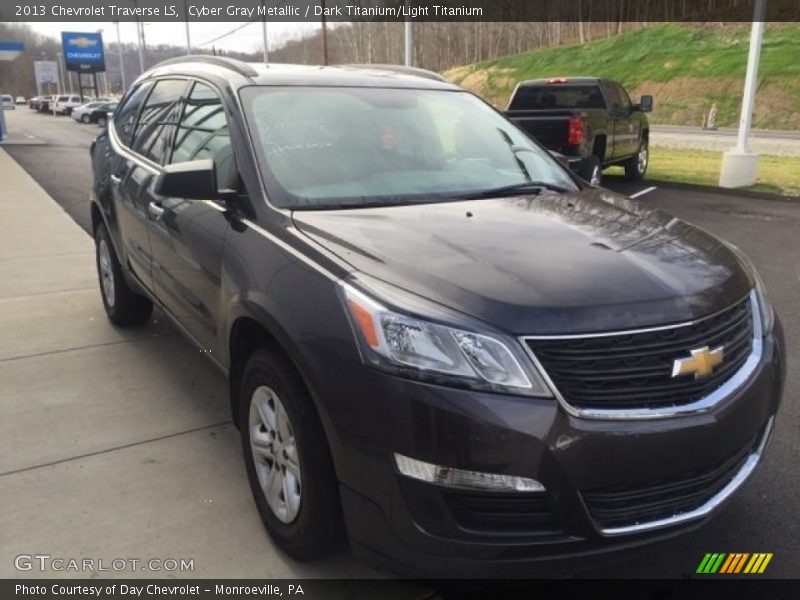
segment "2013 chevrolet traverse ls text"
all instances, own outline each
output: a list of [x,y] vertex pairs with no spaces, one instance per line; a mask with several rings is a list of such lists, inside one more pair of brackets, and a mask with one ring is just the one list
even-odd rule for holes
[[253,496],[267,529],[278,546],[300,560],[322,556],[345,538],[358,555],[403,574],[489,576],[523,574],[540,561],[605,553],[664,538],[699,524],[729,498],[757,466],[770,435],[782,392],[784,364],[783,334],[752,265],[736,248],[687,223],[581,181],[506,118],[473,95],[420,70],[398,68],[263,66],[210,57],[187,57],[162,63],[135,82],[91,150],[95,177],[92,212],[102,297],[109,319],[119,326],[144,324],[156,305],[229,376],[231,408],[239,430]]

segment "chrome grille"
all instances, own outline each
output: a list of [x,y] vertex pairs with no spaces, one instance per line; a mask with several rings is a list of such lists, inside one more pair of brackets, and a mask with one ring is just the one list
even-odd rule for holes
[[[526,338],[526,342],[565,401],[574,408],[617,410],[674,407],[690,404],[708,395],[728,381],[746,362],[753,348],[754,327],[751,300],[747,298],[719,313],[691,323],[645,331],[597,336],[554,338]],[[712,348],[724,346],[724,361],[709,376],[696,379],[690,375],[671,377],[675,359],[689,357],[689,350],[705,346]]]

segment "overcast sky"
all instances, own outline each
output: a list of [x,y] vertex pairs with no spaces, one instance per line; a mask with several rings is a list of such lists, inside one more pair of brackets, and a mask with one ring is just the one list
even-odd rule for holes
[[[104,42],[116,42],[116,29],[114,23],[90,22],[48,23],[28,23],[35,31],[60,40],[60,31],[92,32],[103,29]],[[247,52],[261,51],[262,43],[261,22],[257,20],[232,34],[212,43],[217,48]],[[147,45],[154,44],[186,45],[185,23],[154,22],[145,24],[145,40]],[[230,22],[204,23],[190,23],[191,46],[211,49],[211,43],[205,43],[242,25],[243,23]],[[268,41],[270,48],[278,47],[287,39],[300,37],[303,32],[309,32],[319,27],[318,23],[268,23]],[[137,43],[135,22],[122,22],[120,26],[120,34],[123,43]]]

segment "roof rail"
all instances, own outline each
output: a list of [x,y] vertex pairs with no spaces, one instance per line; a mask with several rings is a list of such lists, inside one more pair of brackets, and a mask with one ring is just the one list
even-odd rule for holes
[[435,72],[428,70],[410,66],[387,64],[343,64],[338,66],[347,68],[384,70],[394,72],[401,74],[411,75],[438,81],[448,82],[443,76]]
[[188,62],[197,62],[206,63],[230,69],[246,77],[254,77],[258,75],[257,71],[248,63],[235,59],[222,56],[210,55],[185,55],[167,59],[156,64],[153,68]]

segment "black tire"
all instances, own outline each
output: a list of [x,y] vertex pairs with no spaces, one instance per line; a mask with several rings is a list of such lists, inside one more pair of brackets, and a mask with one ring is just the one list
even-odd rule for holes
[[[310,395],[299,373],[285,356],[272,346],[256,350],[249,358],[244,368],[241,381],[239,411],[241,440],[247,474],[256,505],[267,530],[275,544],[295,560],[307,561],[325,557],[342,546],[344,531],[336,476],[323,428]],[[280,519],[270,506],[256,470],[254,453],[251,446],[251,434],[260,433],[268,438],[269,433],[260,420],[253,422],[250,415],[255,393],[265,389],[274,392],[289,419],[291,436],[296,447],[300,478],[296,488],[299,492],[299,507],[294,517]],[[276,468],[286,476],[286,467],[277,467],[260,455],[259,469]]]
[[110,321],[116,325],[123,327],[131,327],[145,324],[150,318],[153,308],[152,302],[147,298],[134,292],[129,286],[124,276],[114,248],[104,224],[99,224],[95,231],[96,257],[96,264],[102,300],[107,315]]
[[639,148],[636,154],[625,161],[624,165],[625,173],[625,178],[629,180],[640,180],[644,178],[649,164],[649,143],[647,137],[641,140]]
[[90,122],[90,118],[88,114],[84,114],[80,116],[80,119],[81,123],[87,124]]
[[597,186],[601,185],[602,179],[602,162],[600,158],[595,155],[591,155],[582,161],[579,174],[582,178],[591,184]]
[[102,128],[105,128],[107,123],[106,118],[104,117],[99,117],[97,120],[97,125]]

